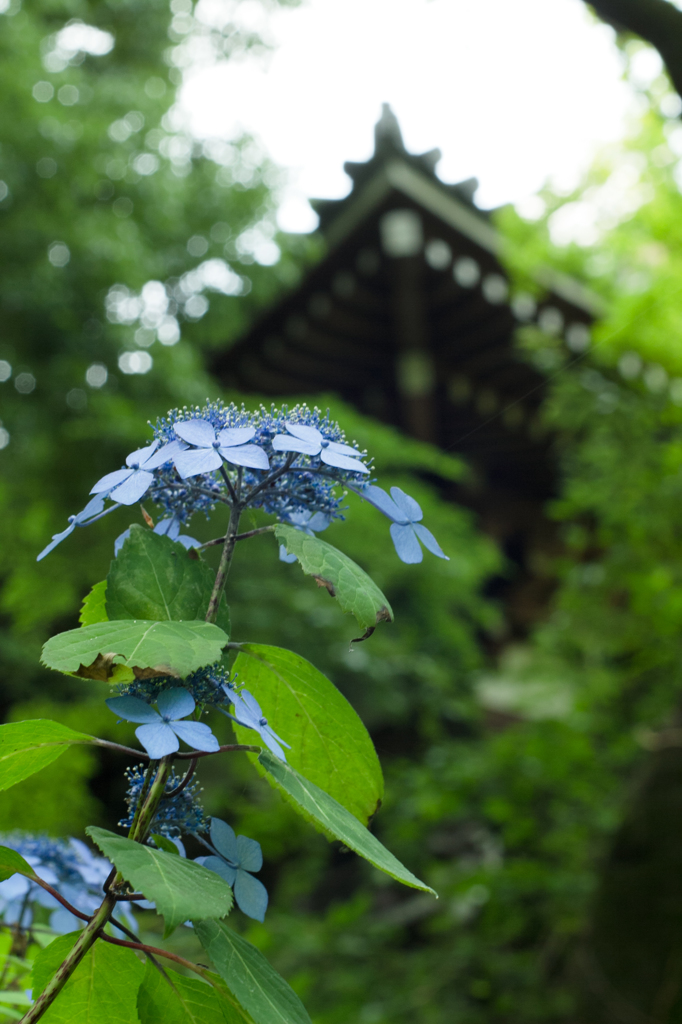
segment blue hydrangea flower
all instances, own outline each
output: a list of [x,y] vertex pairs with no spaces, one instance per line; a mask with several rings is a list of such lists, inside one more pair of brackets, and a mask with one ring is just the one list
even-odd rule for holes
[[261,707],[251,693],[245,690],[237,691],[232,684],[228,683],[222,687],[229,701],[234,707],[234,714],[223,711],[227,716],[243,726],[257,732],[267,747],[281,760],[287,761],[282,746],[292,748],[274,732],[263,715]]
[[96,483],[91,490],[90,494],[105,494],[112,500],[120,504],[131,505],[139,502],[154,481],[153,470],[159,467],[166,459],[159,462],[160,454],[155,454],[159,445],[158,439],[148,446],[130,453],[126,458],[126,468],[107,474]]
[[[293,512],[289,517],[289,523],[312,537],[317,532],[322,532],[330,525],[331,519],[330,515],[320,512],[312,513],[308,511]],[[279,549],[279,559],[284,562],[289,563],[294,563],[297,559],[297,555],[288,553],[285,545],[280,544]]]
[[391,487],[391,497],[381,488],[375,485],[371,485],[358,494],[393,521],[390,530],[397,554],[402,561],[409,564],[420,563],[423,558],[420,542],[431,552],[442,559],[449,560],[438,544],[435,538],[421,522],[423,515],[421,508],[415,500],[397,487]]
[[127,721],[144,723],[134,732],[152,760],[157,760],[179,749],[179,738],[194,749],[213,752],[219,750],[219,742],[205,723],[179,721],[194,712],[195,700],[185,688],[176,687],[159,693],[157,701],[158,712],[139,697],[125,696],[106,699],[106,705],[116,714]]
[[326,439],[318,428],[297,422],[285,421],[285,427],[289,434],[278,434],[273,439],[272,446],[275,451],[300,453],[312,457],[319,456],[322,462],[329,466],[361,473],[369,473],[369,469],[359,461],[361,453],[348,445]]
[[65,530],[53,536],[51,541],[37,557],[37,561],[41,560],[54,549],[57,545],[74,531],[76,527],[87,525],[102,513],[104,506],[104,498],[98,495],[90,500],[83,510],[77,514],[68,517],[69,524]]
[[[55,839],[18,832],[0,837],[0,844],[16,850],[31,866],[39,877],[52,886],[73,906],[84,914],[93,914],[101,903],[104,883],[112,868],[109,861],[92,853],[86,845],[77,839]],[[52,931],[62,934],[84,927],[84,922],[72,914],[44,889],[20,875],[14,875],[0,884],[0,917],[6,924],[28,929],[33,922],[36,906],[50,911],[49,926]],[[120,904],[116,914],[124,918],[129,927],[137,929],[128,904]]]
[[222,466],[223,460],[234,465],[261,470],[270,469],[268,458],[264,450],[257,445],[247,443],[254,437],[256,432],[253,427],[224,428],[217,433],[212,424],[205,419],[193,419],[176,423],[174,429],[177,436],[194,447],[175,454],[174,465],[183,479],[217,470]]
[[[153,530],[154,534],[167,536],[172,540],[179,542],[187,549],[201,547],[201,542],[187,535],[181,535],[180,532],[182,525],[180,521],[177,517],[161,519],[155,526]],[[128,528],[116,538],[114,545],[114,553],[116,557],[130,534],[130,528]]]
[[[184,834],[194,835],[199,832],[205,832],[209,826],[209,821],[199,799],[201,788],[197,779],[193,778],[180,793],[170,797],[163,795],[150,829],[150,833],[162,834],[175,842]],[[125,772],[129,785],[126,796],[127,816],[118,823],[121,827],[130,829],[134,820],[144,782],[146,766],[141,765],[130,769]],[[182,778],[173,768],[166,782],[164,793],[172,793],[180,785]]]
[[260,871],[263,863],[261,845],[256,841],[243,836],[237,836],[232,828],[220,819],[212,818],[210,830],[211,845],[204,843],[208,848],[213,850],[214,856],[196,858],[197,862],[221,876],[233,889],[235,901],[244,914],[252,918],[262,922],[268,905],[268,894],[264,885],[250,873]]

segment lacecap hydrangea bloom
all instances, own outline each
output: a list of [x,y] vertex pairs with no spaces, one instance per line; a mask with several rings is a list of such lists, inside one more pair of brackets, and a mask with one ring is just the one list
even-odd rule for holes
[[[181,531],[196,513],[209,514],[222,504],[262,510],[279,521],[309,532],[319,531],[335,519],[342,518],[343,487],[348,488],[365,497],[392,521],[391,533],[399,558],[410,563],[422,560],[420,542],[439,558],[447,557],[421,521],[421,509],[408,495],[381,498],[372,479],[371,458],[354,443],[349,444],[339,425],[319,409],[301,405],[248,410],[243,406],[216,401],[205,406],[172,410],[154,424],[151,444],[128,455],[125,467],[106,474],[93,485],[91,502],[78,514],[70,517],[66,529],[55,535],[37,559],[42,559],[78,527],[89,525],[116,509],[148,499],[161,508],[164,517],[155,528],[190,547],[200,545]],[[119,550],[125,533],[116,541]]]

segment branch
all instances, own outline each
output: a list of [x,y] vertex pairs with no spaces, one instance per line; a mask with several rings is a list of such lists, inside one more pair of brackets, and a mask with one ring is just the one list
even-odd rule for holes
[[50,885],[42,880],[38,876],[34,876],[31,880],[40,886],[56,899],[71,913],[78,918],[88,922],[91,920],[91,916],[85,914],[76,909]]
[[202,978],[207,970],[178,955],[162,949],[141,943],[117,939],[102,933],[99,937],[106,942],[144,952],[147,956],[161,956],[171,960],[192,971],[202,976]]
[[[252,530],[241,534],[237,534],[234,541],[238,541],[250,538],[254,536],[274,531],[274,526],[270,525]],[[212,540],[201,545],[201,549],[219,545],[223,543],[227,539],[223,536]]]
[[245,745],[239,744],[223,745],[216,751],[193,751],[177,753],[174,756],[175,759],[190,759],[201,758],[224,752],[239,752],[237,751],[260,753],[263,749],[258,746]]
[[667,0],[591,0],[590,5],[601,19],[610,24],[618,31],[625,30],[640,36],[658,50],[665,64],[675,89],[682,95],[682,12]]

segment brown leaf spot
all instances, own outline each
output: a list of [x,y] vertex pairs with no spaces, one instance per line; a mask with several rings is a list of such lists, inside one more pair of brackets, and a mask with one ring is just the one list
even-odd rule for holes
[[113,660],[117,655],[114,653],[100,654],[89,666],[80,665],[75,675],[84,678],[102,681],[108,681],[112,674],[114,669]]
[[373,626],[368,628],[362,636],[358,638],[354,638],[349,642],[352,643],[361,642],[369,638],[375,631],[376,627]]
[[326,588],[330,595],[330,596],[335,597],[336,595],[336,591],[334,586],[332,582],[319,575],[313,575],[313,576],[319,588]]
[[154,667],[146,667],[142,668],[133,666],[132,670],[136,678],[141,679],[147,679],[170,676],[176,678],[180,678],[177,671],[166,665],[161,665]]
[[142,505],[140,507],[142,515],[147,526],[154,529],[154,520]]
[[379,610],[376,615],[376,620],[377,624],[383,621],[389,622],[393,621],[393,617],[390,611],[386,606],[382,606]]

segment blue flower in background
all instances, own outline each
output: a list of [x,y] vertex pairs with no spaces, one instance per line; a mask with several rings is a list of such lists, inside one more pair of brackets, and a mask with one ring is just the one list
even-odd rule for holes
[[[93,914],[101,903],[104,883],[111,870],[111,863],[103,857],[94,855],[84,843],[75,839],[56,839],[19,833],[0,836],[0,843],[15,850],[23,856],[41,879],[51,885],[73,906],[84,914]],[[27,929],[33,922],[36,906],[50,911],[49,926],[52,931],[63,934],[82,928],[85,923],[67,910],[48,892],[21,875],[14,875],[0,884],[0,918],[5,924]],[[116,914],[124,918],[129,927],[136,930],[136,923],[127,904],[119,904]]]
[[268,720],[264,717],[260,706],[252,694],[245,690],[237,691],[230,683],[223,685],[223,689],[234,709],[234,714],[230,714],[222,709],[218,709],[242,726],[256,731],[270,751],[286,763],[286,758],[282,746],[291,749],[289,745],[276,734],[268,724]]
[[[320,512],[312,513],[308,511],[303,511],[290,514],[288,519],[289,523],[304,532],[312,536],[317,532],[322,532],[330,525],[331,519],[331,515]],[[280,544],[279,549],[279,559],[284,562],[288,563],[292,563],[297,560],[297,556],[287,552],[285,545]]]
[[196,858],[197,862],[221,876],[233,889],[235,901],[239,907],[247,916],[262,922],[268,905],[268,895],[264,885],[250,873],[260,871],[263,863],[262,851],[259,842],[243,836],[237,836],[232,828],[220,819],[212,818],[210,831],[211,845],[200,839],[206,847],[213,850],[214,856]]
[[157,450],[160,441],[156,440],[151,445],[127,455],[125,468],[107,474],[96,483],[91,490],[90,494],[104,494],[119,504],[130,505],[140,501],[154,481],[153,471],[166,461]]
[[175,468],[183,479],[217,470],[222,466],[224,460],[234,465],[262,470],[269,470],[269,462],[265,451],[257,445],[247,443],[255,436],[255,429],[250,427],[224,428],[217,433],[212,424],[204,419],[193,419],[174,423],[174,430],[177,436],[195,447],[177,453],[174,459]]
[[219,743],[205,723],[179,721],[193,712],[196,705],[193,697],[184,688],[176,687],[160,693],[157,700],[158,712],[139,697],[125,696],[106,699],[106,705],[116,714],[126,721],[144,723],[134,732],[152,760],[157,760],[179,749],[179,738],[195,749],[212,752],[219,750]]
[[51,541],[37,557],[37,561],[41,560],[54,549],[57,545],[74,531],[76,527],[87,525],[101,514],[104,508],[104,498],[100,496],[96,496],[90,500],[83,510],[77,514],[68,517],[69,524],[65,530],[53,536]]
[[417,502],[398,487],[391,487],[391,497],[381,488],[375,485],[371,485],[362,491],[357,492],[363,498],[372,504],[393,521],[390,530],[397,554],[402,561],[409,564],[420,563],[423,558],[420,542],[431,552],[442,559],[449,560],[429,530],[421,524],[423,513]]
[[301,453],[311,457],[319,456],[322,462],[333,467],[360,473],[369,473],[369,469],[359,460],[361,453],[348,445],[325,439],[323,435],[317,428],[287,421],[285,423],[288,434],[278,434],[273,438],[272,446],[275,451]]

